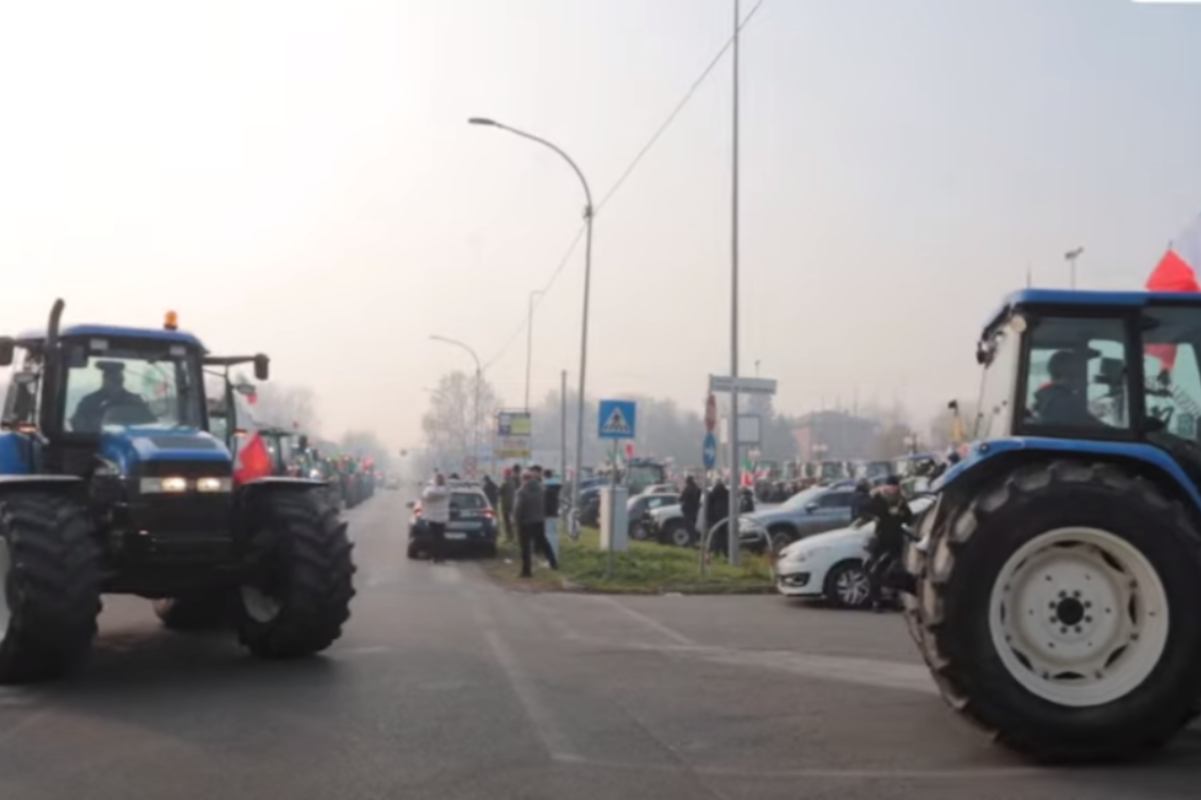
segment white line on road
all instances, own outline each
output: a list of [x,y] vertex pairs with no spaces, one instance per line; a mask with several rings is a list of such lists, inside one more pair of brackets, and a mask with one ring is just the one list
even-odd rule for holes
[[539,698],[526,672],[509,647],[495,630],[495,626],[484,625],[484,636],[536,732],[552,759],[568,761],[579,758],[572,749],[566,736],[560,728],[551,711]]
[[612,597],[601,595],[588,595],[591,599],[608,605],[627,616],[654,630],[678,644],[683,645],[693,645],[693,640],[647,615],[628,607]]

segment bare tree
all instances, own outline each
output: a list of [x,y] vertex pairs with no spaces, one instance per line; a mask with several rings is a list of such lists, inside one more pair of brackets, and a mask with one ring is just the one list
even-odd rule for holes
[[478,441],[482,450],[491,446],[495,415],[500,406],[496,393],[486,379],[480,378],[479,394],[478,431],[475,427],[475,378],[459,370],[443,375],[430,396],[430,407],[422,417],[422,427],[428,451],[436,465],[448,469],[460,469],[471,454],[473,443]]
[[[268,425],[294,429],[311,435],[319,433],[319,418],[315,393],[310,387],[275,383],[260,383],[255,386],[255,399],[251,410],[255,420],[260,425]],[[239,374],[234,377],[236,383],[249,383],[246,377]]]

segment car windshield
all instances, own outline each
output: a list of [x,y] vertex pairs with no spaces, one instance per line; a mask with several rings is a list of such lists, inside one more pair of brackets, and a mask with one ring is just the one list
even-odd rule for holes
[[109,425],[140,425],[199,426],[201,422],[201,383],[197,380],[198,362],[187,346],[176,344],[126,346],[101,338],[92,338],[86,341],[69,343],[66,348],[66,429],[71,432],[94,433]]

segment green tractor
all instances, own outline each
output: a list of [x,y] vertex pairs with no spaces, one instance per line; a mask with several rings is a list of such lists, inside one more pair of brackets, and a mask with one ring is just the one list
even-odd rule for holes
[[[224,442],[210,433],[202,370],[213,361],[197,337],[175,329],[173,314],[163,330],[94,325],[59,326],[64,303],[56,301],[46,330],[0,338],[0,365],[11,365],[18,349],[23,357],[11,380],[0,431],[0,683],[57,677],[79,663],[91,648],[102,593],[134,594],[167,603],[164,615],[229,615],[241,642],[254,654],[271,659],[302,656],[324,649],[339,637],[353,597],[351,547],[343,522],[323,512],[316,498],[317,481],[269,477],[234,486],[232,457]],[[267,359],[257,358],[258,378],[267,378]]]
[[1201,655],[1201,477],[1201,296],[1174,294],[1028,290],[1012,294],[984,330],[976,353],[985,370],[974,442],[936,484],[937,502],[918,524],[919,542],[906,552],[907,616],[912,633],[943,694],[951,706],[1012,747],[1045,761],[1129,758],[1169,741],[1199,710]]

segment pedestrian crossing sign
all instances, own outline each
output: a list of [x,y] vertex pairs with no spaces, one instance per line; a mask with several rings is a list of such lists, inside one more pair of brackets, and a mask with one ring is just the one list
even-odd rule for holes
[[603,439],[620,439],[635,438],[636,414],[636,405],[635,401],[613,400],[601,400],[599,406],[598,421],[599,425],[598,436]]

